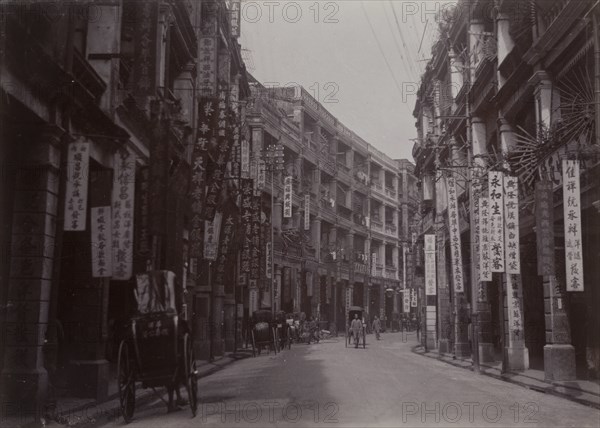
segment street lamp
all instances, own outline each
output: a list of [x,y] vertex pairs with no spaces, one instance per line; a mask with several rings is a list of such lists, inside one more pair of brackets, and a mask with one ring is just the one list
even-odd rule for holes
[[274,256],[274,225],[273,227],[274,219],[274,179],[275,171],[280,172],[284,170],[284,147],[280,144],[270,144],[266,149],[264,153],[265,163],[265,167],[270,170],[271,174],[271,249],[270,253],[271,275],[271,284],[270,288],[271,302],[271,308],[273,315],[275,312],[275,298],[274,291],[275,287]]

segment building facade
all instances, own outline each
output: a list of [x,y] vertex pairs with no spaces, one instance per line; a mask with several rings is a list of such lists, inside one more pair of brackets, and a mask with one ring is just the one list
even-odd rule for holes
[[[565,380],[598,376],[600,345],[595,334],[600,322],[594,306],[598,301],[597,277],[598,235],[598,144],[600,68],[597,3],[570,1],[527,2],[507,1],[459,1],[451,19],[440,19],[440,39],[431,51],[433,55],[422,78],[415,113],[419,138],[413,149],[417,174],[422,184],[422,209],[419,234],[436,236],[437,295],[428,297],[427,345],[460,356],[473,355],[475,362],[503,361],[504,370],[544,369],[547,380]],[[458,235],[462,262],[462,280],[457,284],[455,275],[457,259],[450,240]],[[487,207],[499,198],[504,203],[496,220]],[[495,180],[503,176],[505,185],[497,192]],[[573,172],[578,167],[581,173],[576,181]],[[493,225],[506,227],[496,234]],[[449,222],[456,218],[454,232]]]
[[[249,299],[264,307],[271,307],[271,298],[275,309],[287,312],[303,312],[308,316],[318,317],[326,327],[341,332],[345,329],[346,310],[350,306],[364,306],[370,321],[376,315],[388,320],[390,328],[393,314],[401,312],[399,291],[402,287],[402,242],[410,236],[409,229],[416,207],[414,167],[406,160],[396,162],[366,142],[340,122],[302,87],[267,88],[253,81],[253,94],[248,104],[247,121],[252,139],[251,153],[255,164],[260,165],[267,147],[279,144],[283,147],[283,170],[274,174],[273,214],[271,218],[271,174],[267,172],[261,191],[263,212],[268,224],[273,220],[274,231],[274,292],[269,290],[270,280],[264,276],[252,292],[261,297]],[[290,217],[284,217],[285,191],[285,177],[292,177],[292,211]]]
[[[0,157],[2,166],[0,259],[1,307],[0,367],[2,400],[14,407],[7,411],[40,413],[43,405],[64,394],[102,399],[107,398],[110,366],[115,363],[124,323],[135,311],[135,274],[151,270],[170,270],[176,274],[176,288],[183,317],[199,319],[216,311],[195,305],[198,295],[210,294],[213,306],[221,308],[228,296],[220,290],[206,290],[197,278],[205,275],[204,266],[195,265],[196,271],[189,272],[190,246],[201,237],[195,234],[193,208],[189,203],[195,165],[190,161],[198,144],[199,101],[210,83],[225,85],[231,101],[241,103],[248,91],[238,42],[239,22],[223,2],[202,3],[182,0],[141,2],[125,0],[106,4],[91,2],[60,3],[33,2],[3,4],[0,39],[1,121]],[[222,353],[226,340],[221,330],[215,329],[214,354]],[[241,124],[241,112],[227,125],[232,129]],[[197,341],[199,355],[206,349],[201,341]],[[207,55],[207,36],[214,40]],[[228,197],[225,186],[221,200]]]

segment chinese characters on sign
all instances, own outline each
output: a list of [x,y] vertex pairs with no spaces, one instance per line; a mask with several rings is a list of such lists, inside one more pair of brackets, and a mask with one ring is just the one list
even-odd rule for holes
[[458,200],[456,183],[453,177],[447,177],[448,201],[449,232],[452,262],[452,275],[455,293],[460,293],[464,291],[463,272],[461,246],[461,242],[459,226],[458,205]]
[[485,197],[481,197],[478,202],[479,203],[480,235],[480,240],[479,263],[480,267],[479,272],[479,282],[492,281],[492,277],[490,251],[490,217],[489,198]]
[[411,289],[411,307],[417,307],[417,293],[415,289]]
[[113,246],[112,254],[113,260],[113,279],[118,280],[127,280],[131,278],[133,261],[134,202],[135,182],[136,156],[124,150],[115,154],[115,167],[113,184],[112,205],[112,228],[113,238],[112,242]]
[[292,218],[292,176],[286,176],[284,180],[284,184],[283,213],[284,218]]
[[241,178],[255,178],[257,177],[250,177],[250,151],[249,142],[244,138],[241,143]]
[[582,249],[580,187],[579,175],[580,171],[579,162],[574,160],[563,160],[562,166],[563,174],[563,197],[564,219],[565,247],[566,287],[568,291],[584,291]]
[[505,217],[505,245],[506,267],[506,273],[511,274],[520,274],[519,222],[518,189],[518,179],[515,177],[504,176],[504,199],[505,209],[504,213]]
[[92,266],[92,277],[112,277],[112,231],[111,225],[112,219],[110,206],[104,207],[95,207],[91,208],[91,244]]
[[403,311],[404,313],[408,313],[410,312],[411,302],[410,289],[404,287],[403,292]]
[[228,276],[227,268],[230,264],[228,263],[230,256],[230,246],[233,242],[235,229],[235,220],[233,214],[224,214],[222,223],[218,249],[218,254],[216,264],[215,285],[227,287],[228,286],[232,286],[231,281],[227,281],[227,274]]
[[64,231],[84,231],[86,226],[88,188],[89,170],[89,155],[90,147],[88,142],[79,141],[69,144],[68,157],[68,169],[66,187],[65,202]]
[[219,240],[221,221],[222,216],[221,213],[216,213],[213,221],[205,221],[204,249],[204,259],[213,261],[216,260],[217,254],[217,248]]
[[304,230],[306,231],[310,230],[310,194],[306,194],[304,197]]
[[[270,279],[272,278],[271,261],[272,254],[271,253],[271,242],[267,242],[266,245],[266,278]],[[270,286],[270,281],[266,283]]]
[[204,219],[209,221],[214,218],[220,194],[222,189],[225,172],[231,153],[233,140],[228,138],[228,127],[229,117],[227,109],[227,90],[220,85],[218,98],[217,117],[217,127],[216,131],[217,143],[214,165],[212,169],[212,173],[208,185],[208,189],[204,206]]
[[373,252],[372,254],[371,261],[371,276],[376,276],[376,267],[377,257],[377,253]]
[[507,307],[509,326],[509,339],[511,342],[515,340],[523,340],[524,338],[522,332],[523,326],[521,300],[522,302],[522,287],[520,277],[510,274],[506,274],[507,281],[506,288],[508,309]]
[[434,296],[437,294],[436,279],[435,249],[435,235],[429,234],[425,236],[425,281],[426,295],[430,295]]
[[252,199],[252,231],[250,275],[250,279],[259,279],[260,275],[261,257],[262,253],[261,250],[262,246],[261,213],[261,195],[254,195]]
[[554,255],[554,228],[553,193],[552,182],[548,181],[540,181],[535,184],[535,205],[536,225],[537,259],[538,275],[543,276],[550,276],[555,274]]
[[156,83],[155,79],[156,73],[155,71],[156,39],[158,20],[158,6],[157,2],[149,2],[141,2],[137,14],[135,21],[135,29],[134,33],[136,38],[134,46],[136,46],[133,74],[134,93],[137,95],[149,95],[154,92]]
[[240,35],[240,29],[241,7],[241,0],[232,0],[230,4],[230,11],[229,9],[230,16],[230,20],[231,36],[238,38]]
[[253,222],[253,200],[254,196],[253,189],[253,180],[249,179],[241,179],[241,223],[243,239],[241,255],[241,265],[240,272],[244,274],[249,274],[250,272],[251,257],[253,242],[252,228]]
[[229,171],[230,175],[230,178],[240,178],[241,174],[241,154],[240,131],[240,127],[239,122],[236,118],[235,113],[231,112],[231,142],[232,146],[229,165],[230,167]]
[[217,56],[218,50],[217,27],[217,4],[214,2],[203,2],[202,5],[203,24],[201,30],[202,35],[199,40],[199,47],[200,53],[198,61],[198,66],[200,74],[199,90],[202,95],[206,96],[215,94],[217,85]]
[[490,260],[492,272],[505,272],[504,246],[503,203],[503,173],[496,171],[490,171],[488,178],[490,227]]

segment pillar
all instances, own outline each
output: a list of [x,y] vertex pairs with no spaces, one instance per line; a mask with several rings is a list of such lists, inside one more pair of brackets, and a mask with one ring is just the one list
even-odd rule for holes
[[[507,13],[501,11],[496,15],[497,53],[498,66],[500,66],[512,50],[515,44],[510,34],[510,19]],[[497,75],[499,88],[503,86],[507,79],[502,74],[498,69]]]
[[464,65],[462,60],[458,57],[452,48],[449,53],[450,67],[450,94],[443,94],[451,99],[447,100],[454,102],[463,85],[463,73]]
[[18,407],[17,412],[24,414],[35,412],[45,403],[48,390],[48,374],[45,367],[45,337],[49,329],[49,314],[55,252],[55,240],[58,205],[60,154],[60,133],[48,128],[36,142],[25,148],[24,162],[19,168],[17,175],[13,211],[12,238],[5,331],[6,336],[3,369],[0,382],[3,403],[13,403]]
[[475,83],[475,73],[479,64],[482,59],[483,41],[484,36],[483,35],[485,28],[483,20],[477,19],[472,19],[469,24],[469,56],[471,61],[470,66],[470,81]]
[[311,241],[316,250],[317,261],[321,263],[321,219],[317,217],[317,218],[312,221],[311,230]]
[[[503,293],[504,305],[504,335],[503,366],[506,371],[523,371],[529,369],[529,358],[528,349],[525,345],[524,322],[523,305],[522,282],[521,275],[502,274]],[[513,299],[514,304],[509,307],[508,300],[516,295],[517,299]],[[520,326],[515,328],[515,324]]]
[[436,252],[437,282],[438,286],[437,295],[438,330],[437,332],[438,342],[438,350],[440,354],[447,353],[451,351],[449,347],[450,343],[452,319],[451,320],[452,312],[450,306],[450,298],[448,282],[448,274],[446,266],[446,255],[445,240],[446,232],[442,216],[438,215],[435,228],[436,232]]
[[276,266],[274,274],[275,275],[274,292],[273,294],[274,300],[272,303],[275,311],[276,312],[281,310],[282,294],[282,272],[283,270],[281,266]]

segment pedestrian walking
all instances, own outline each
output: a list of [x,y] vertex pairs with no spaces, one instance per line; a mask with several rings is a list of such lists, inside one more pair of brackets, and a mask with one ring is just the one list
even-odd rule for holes
[[363,328],[362,321],[358,318],[358,314],[355,314],[354,318],[352,321],[350,328],[353,335],[355,344],[355,348],[358,348],[359,339],[361,330]]
[[372,324],[372,328],[375,333],[377,341],[378,340],[380,340],[380,338],[381,322],[377,316],[375,316]]

